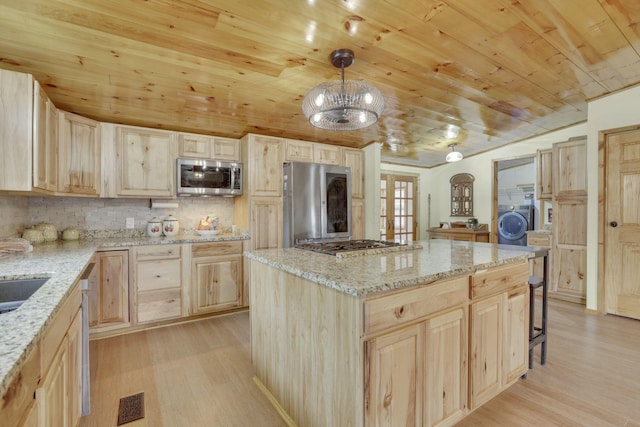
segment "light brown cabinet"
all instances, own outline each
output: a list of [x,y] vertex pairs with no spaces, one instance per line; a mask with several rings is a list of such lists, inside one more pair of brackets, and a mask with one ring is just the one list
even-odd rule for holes
[[269,196],[278,197],[282,196],[282,181],[283,173],[282,169],[283,161],[281,144],[283,140],[279,138],[250,134],[243,138],[246,154],[244,174],[246,178],[244,183],[248,182],[248,187],[245,191],[251,196]]
[[[371,338],[365,345],[365,402],[366,425],[412,425],[421,426],[452,425],[466,415],[467,405],[467,308],[468,276],[445,280],[431,288],[420,288],[386,297],[375,298],[365,305],[365,330],[373,332],[388,328],[393,331]],[[397,329],[398,325],[407,322],[407,326]],[[410,322],[419,319],[418,323]]]
[[33,154],[33,125],[34,81],[31,75],[0,69],[0,98],[3,102],[4,107],[0,110],[0,149],[3,153],[0,157],[0,190],[13,191],[22,191],[27,192],[32,190],[33,172],[32,158]]
[[200,314],[225,310],[242,306],[243,279],[242,274],[243,267],[242,242],[232,242],[198,243],[192,244],[191,292],[192,314]]
[[470,368],[470,409],[475,409],[508,387],[528,370],[528,336],[529,314],[528,263],[504,265],[485,272],[479,272],[473,277],[472,292],[473,299],[470,308],[470,336],[469,340]]
[[361,199],[365,197],[364,188],[364,181],[365,177],[364,168],[364,155],[363,150],[343,148],[342,150],[343,156],[341,165],[351,167],[352,181],[352,197],[355,199]]
[[338,146],[328,145],[326,144],[314,143],[313,147],[314,155],[314,162],[319,163],[333,165],[341,165],[342,161],[342,148]]
[[58,172],[57,168],[58,158],[58,113],[55,106],[42,89],[39,83],[35,80],[34,84],[33,147],[33,166],[34,164],[33,186],[38,189],[53,192],[57,191],[57,176]]
[[71,194],[75,196],[99,196],[100,190],[101,168],[101,156],[99,122],[59,110],[59,123],[58,176],[58,192]]
[[585,282],[586,272],[587,204],[586,142],[586,137],[574,140],[553,144],[553,173],[554,177],[553,200],[553,237],[552,260],[553,266],[550,296],[584,304],[586,297],[586,286]]
[[314,162],[314,143],[312,142],[295,140],[289,139],[284,140],[284,162],[307,162],[311,163]]
[[281,248],[283,243],[283,206],[282,197],[274,198],[262,197],[260,198],[252,198],[250,205],[251,216],[250,223],[250,228],[252,231],[252,236],[249,244],[252,250]]
[[172,132],[142,128],[117,126],[115,130],[116,144],[117,195],[123,197],[173,197],[175,193],[175,170],[176,150]]
[[447,229],[433,227],[428,230],[430,239],[442,239],[462,241],[481,242],[489,243],[489,231],[484,227],[480,229],[453,228]]
[[360,199],[352,198],[352,239],[357,240],[365,238],[365,220],[364,203],[364,199]]
[[553,191],[553,164],[552,160],[553,156],[553,149],[549,149],[545,150],[537,150],[537,199],[544,200],[552,199]]
[[128,261],[129,255],[129,250],[98,251],[94,258],[96,262],[95,272],[89,282],[88,294],[89,306],[89,324],[92,334],[126,327],[130,326]]
[[240,161],[240,144],[239,140],[228,138],[217,137],[197,134],[181,133],[177,133],[178,147],[178,155],[181,157],[187,157],[219,160],[232,161]]
[[182,303],[183,299],[182,292],[183,275],[182,258],[182,246],[178,244],[171,244],[167,245],[141,246],[133,249],[134,263],[134,281],[135,296],[134,309],[136,324],[145,323],[174,318],[183,316]]

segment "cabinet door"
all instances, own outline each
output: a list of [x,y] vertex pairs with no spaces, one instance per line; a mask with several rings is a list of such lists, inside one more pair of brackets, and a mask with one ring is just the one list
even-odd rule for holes
[[471,335],[470,340],[470,408],[475,409],[499,393],[502,387],[503,331],[504,295],[500,294],[475,303],[470,306]]
[[181,250],[181,245],[161,245],[157,246],[140,247],[135,250],[135,311],[137,323],[142,323],[178,317],[182,317],[182,275],[183,277]]
[[33,155],[34,172],[33,181],[34,187],[44,190],[51,191],[57,191],[57,164],[58,160],[57,156],[58,144],[58,118],[57,109],[42,89],[38,82],[34,82],[34,119],[33,124],[34,128]]
[[241,157],[240,152],[240,141],[236,139],[218,137],[214,137],[213,141],[212,152],[212,157],[217,160],[236,161],[240,161]]
[[122,196],[137,196],[170,197],[175,195],[175,162],[176,156],[172,134],[169,132],[140,128],[118,127],[116,133],[116,145],[118,164],[118,178],[117,195]]
[[124,250],[99,252],[96,254],[97,266],[97,272],[89,283],[89,324],[92,330],[103,327],[125,326],[129,325],[129,287],[128,264],[128,251]]
[[352,238],[357,240],[365,238],[365,220],[364,203],[364,199],[352,199]]
[[342,147],[318,143],[313,143],[314,155],[314,162],[319,163],[334,165],[340,165],[342,161]]
[[185,157],[202,158],[207,159],[211,158],[211,147],[213,143],[213,137],[204,135],[180,133],[178,135],[178,151],[180,157]]
[[250,195],[257,196],[282,196],[282,163],[281,144],[283,140],[278,138],[256,135],[251,134],[247,136],[248,140],[248,166],[245,170],[245,176],[249,178],[244,180],[249,183],[248,191]]
[[552,197],[553,183],[552,176],[553,178],[552,169],[552,149],[546,150],[537,150],[537,199],[551,199]]
[[559,198],[570,196],[587,196],[586,149],[586,137],[582,139],[553,144],[553,174],[554,182],[553,193],[554,197]]
[[69,425],[75,427],[78,423],[81,415],[82,405],[81,407],[82,397],[82,314],[79,310],[67,333],[67,361],[68,371],[67,382],[68,400],[67,402]]
[[361,150],[344,148],[343,151],[343,165],[351,168],[352,178],[352,198],[364,198],[364,154]]
[[242,306],[242,264],[243,260],[241,255],[236,256],[221,256],[194,258],[192,268],[192,296],[194,314],[198,314],[223,310]]
[[69,424],[69,418],[67,401],[68,385],[68,362],[66,341],[63,341],[54,357],[40,388],[36,392],[36,397],[40,413],[38,417],[42,425],[49,427],[67,427]]
[[528,356],[529,342],[528,338],[529,316],[529,286],[523,286],[508,293],[506,299],[504,327],[504,343],[503,347],[504,351],[504,382],[503,386],[506,386],[519,379],[528,369]]
[[100,170],[101,158],[99,126],[98,122],[73,114],[61,111],[59,123],[58,191],[73,194],[99,196],[100,177]]
[[285,141],[284,156],[284,160],[288,162],[314,162],[314,143],[306,141],[301,141],[288,139]]
[[368,366],[366,366],[365,393],[366,426],[422,426],[423,383],[424,373],[424,323],[420,324],[409,326],[398,331],[372,339],[366,345]]
[[461,308],[433,318],[426,322],[426,344],[425,361],[426,379],[424,405],[425,410],[423,426],[443,425],[452,425],[464,417],[467,405],[467,326],[465,310]]
[[0,157],[0,190],[15,191],[31,191],[33,180],[33,133],[34,129],[33,122],[33,110],[37,105],[37,99],[33,97],[34,85],[32,75],[0,69],[0,96],[3,106],[0,110],[0,149],[2,153]]
[[252,198],[250,204],[251,219],[250,230],[252,230],[252,235],[250,240],[251,250],[282,248],[283,232],[282,226],[283,214],[282,198],[278,197],[262,197],[260,198]]

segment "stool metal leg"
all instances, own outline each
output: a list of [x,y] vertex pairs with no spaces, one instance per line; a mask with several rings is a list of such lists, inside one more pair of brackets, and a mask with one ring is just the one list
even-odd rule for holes
[[547,256],[543,256],[543,273],[544,277],[543,282],[542,310],[541,328],[541,332],[545,339],[542,341],[541,354],[541,365],[545,365],[546,361],[547,347],[547,301],[548,277],[548,263]]

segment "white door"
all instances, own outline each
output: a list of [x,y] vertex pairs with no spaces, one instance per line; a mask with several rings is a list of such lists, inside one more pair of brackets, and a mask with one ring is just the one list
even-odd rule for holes
[[605,208],[606,206],[605,251],[605,312],[633,318],[640,319],[640,129],[608,135],[606,143],[606,165],[607,175]]

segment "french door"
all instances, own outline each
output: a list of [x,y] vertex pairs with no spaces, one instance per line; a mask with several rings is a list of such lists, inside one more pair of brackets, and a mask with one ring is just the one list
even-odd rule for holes
[[385,240],[402,242],[406,241],[410,242],[418,239],[416,217],[417,196],[416,185],[417,178],[412,176],[404,176],[388,174],[381,174],[381,203],[380,226],[380,239]]

